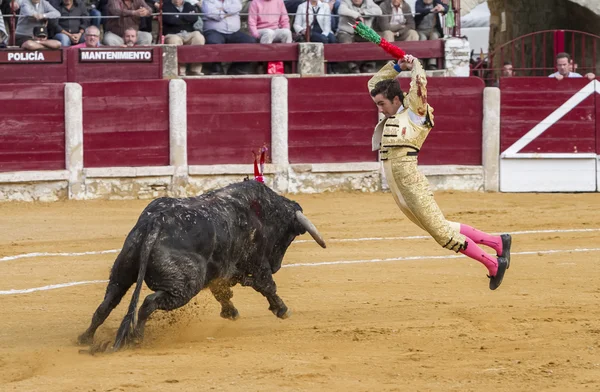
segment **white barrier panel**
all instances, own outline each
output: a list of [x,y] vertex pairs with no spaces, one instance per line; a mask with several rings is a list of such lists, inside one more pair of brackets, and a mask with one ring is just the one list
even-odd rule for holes
[[581,154],[577,157],[560,157],[561,154],[555,154],[557,157],[548,157],[552,154],[544,154],[544,157],[526,156],[529,154],[521,154],[520,158],[502,158],[500,162],[500,188],[502,192],[593,192],[597,190],[597,184],[600,180],[596,169],[597,159],[595,154]]

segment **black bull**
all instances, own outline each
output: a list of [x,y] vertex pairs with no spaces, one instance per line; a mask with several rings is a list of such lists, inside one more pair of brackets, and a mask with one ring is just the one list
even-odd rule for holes
[[[112,268],[104,299],[94,314],[90,326],[79,338],[80,344],[90,344],[97,329],[114,309],[131,286],[136,283],[129,309],[119,328],[113,347],[115,351],[131,340],[141,341],[147,319],[157,309],[168,311],[185,305],[204,288],[208,287],[222,308],[220,316],[234,320],[240,316],[232,301],[231,287],[239,283],[253,288],[267,298],[270,310],[279,318],[286,318],[289,314],[287,307],[278,295],[272,275],[280,269],[285,252],[294,239],[308,231],[324,249],[325,244],[315,227],[303,214],[299,204],[279,195],[263,184],[251,180],[235,184],[192,198],[160,198],[153,201],[146,207],[128,236]],[[154,293],[147,296],[139,310],[136,324],[135,313],[143,281]]]

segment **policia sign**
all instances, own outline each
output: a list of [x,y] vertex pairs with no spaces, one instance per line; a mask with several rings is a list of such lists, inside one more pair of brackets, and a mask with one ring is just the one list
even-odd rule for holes
[[0,51],[0,63],[6,64],[9,63],[62,63],[62,50],[34,51],[28,51],[16,50],[14,51]]
[[79,61],[82,63],[130,62],[153,62],[153,49],[117,49],[113,48],[107,49],[89,49],[81,48],[79,51]]

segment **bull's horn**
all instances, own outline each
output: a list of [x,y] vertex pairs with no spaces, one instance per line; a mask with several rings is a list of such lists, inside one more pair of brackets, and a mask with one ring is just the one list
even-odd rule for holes
[[312,237],[322,248],[326,248],[325,242],[312,222],[300,211],[296,211],[296,216],[298,220],[306,230]]

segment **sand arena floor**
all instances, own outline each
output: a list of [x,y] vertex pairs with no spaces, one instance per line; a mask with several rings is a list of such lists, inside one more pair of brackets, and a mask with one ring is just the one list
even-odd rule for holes
[[[233,300],[242,317],[234,322],[219,318],[220,307],[208,291],[200,293],[189,305],[170,313],[156,312],[148,323],[145,342],[139,347],[112,354],[81,354],[75,338],[86,329],[104,294],[105,283],[93,283],[26,293],[18,291],[63,283],[107,279],[115,253],[72,256],[50,255],[7,260],[7,256],[36,252],[84,252],[118,249],[147,201],[95,201],[40,204],[0,203],[0,391],[8,391],[512,391],[600,391],[600,196],[596,194],[495,194],[446,192],[435,194],[448,218],[492,231],[521,232],[514,235],[512,264],[500,289],[490,292],[483,266],[442,249],[431,239],[405,237],[425,235],[397,211],[390,194],[344,193],[290,196],[301,203],[307,216],[315,223],[329,244],[324,251],[305,235],[289,249],[283,264],[310,263],[315,265],[283,267],[275,276],[280,295],[294,313],[288,320],[279,320],[267,310],[267,300],[250,288],[235,286]],[[96,341],[112,340],[130,299],[131,290],[96,334]]]

